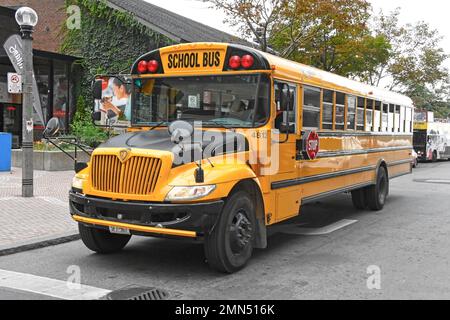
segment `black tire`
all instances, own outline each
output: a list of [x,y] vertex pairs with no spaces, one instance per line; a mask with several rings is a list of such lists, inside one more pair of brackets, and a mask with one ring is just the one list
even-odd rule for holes
[[352,201],[355,208],[359,210],[364,210],[367,208],[368,204],[368,203],[365,190],[364,188],[356,190],[355,190],[351,192],[352,197]]
[[414,161],[413,168],[417,168],[418,166],[418,159],[415,159]]
[[377,176],[376,185],[371,186],[366,188],[366,197],[368,202],[368,206],[371,210],[375,211],[379,211],[383,209],[389,192],[389,182],[386,169],[384,167],[380,167]]
[[432,160],[433,164],[435,161],[436,163],[438,159],[437,155],[437,151],[434,151],[432,156]]
[[254,202],[248,193],[244,191],[238,191],[230,196],[223,209],[218,222],[210,235],[206,237],[204,245],[205,256],[207,261],[211,268],[223,273],[233,273],[238,271],[245,267],[252,255],[256,227],[255,208]]
[[79,223],[79,232],[82,240],[86,247],[95,252],[102,254],[106,254],[113,253],[117,252],[121,250],[126,246],[130,239],[132,235],[123,235],[113,234],[106,230],[99,229],[88,227],[83,224]]

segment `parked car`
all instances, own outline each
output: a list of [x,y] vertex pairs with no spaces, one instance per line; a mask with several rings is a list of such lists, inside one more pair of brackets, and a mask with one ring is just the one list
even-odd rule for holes
[[418,155],[416,151],[414,149],[412,152],[412,158],[411,163],[412,161],[412,166],[413,168],[417,168],[418,164]]

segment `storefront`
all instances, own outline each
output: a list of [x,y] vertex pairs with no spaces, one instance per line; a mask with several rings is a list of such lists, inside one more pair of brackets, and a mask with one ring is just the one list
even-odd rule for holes
[[[34,50],[34,70],[39,92],[41,104],[45,120],[47,120],[53,117],[59,117],[62,130],[68,130],[72,118],[75,110],[75,99],[72,93],[74,80],[71,76],[72,64],[77,58],[45,51]],[[0,7],[0,132],[8,132],[13,134],[13,148],[20,148],[21,143],[22,129],[22,96],[19,94],[9,94],[7,90],[7,76],[8,72],[15,72],[13,67],[3,48],[3,44],[9,36],[18,32],[18,28],[14,18],[14,10],[8,8]],[[45,124],[40,121],[38,117],[35,117],[35,139],[40,141]]]

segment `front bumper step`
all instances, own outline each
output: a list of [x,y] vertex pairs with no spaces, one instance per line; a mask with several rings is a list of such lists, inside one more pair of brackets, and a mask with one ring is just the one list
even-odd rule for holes
[[107,227],[117,227],[131,230],[132,231],[148,233],[182,237],[193,238],[197,238],[197,233],[192,231],[179,230],[173,229],[161,228],[155,227],[143,226],[132,224],[115,222],[84,217],[77,215],[73,215],[72,218],[76,221],[81,223],[100,226]]

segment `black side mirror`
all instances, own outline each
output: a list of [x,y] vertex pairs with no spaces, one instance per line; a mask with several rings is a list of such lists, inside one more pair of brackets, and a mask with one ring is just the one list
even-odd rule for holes
[[55,117],[54,117],[49,120],[45,129],[43,133],[44,138],[53,137],[59,132],[60,128],[59,119]]
[[288,133],[295,133],[295,124],[293,123],[285,123],[283,122],[280,126],[280,132],[287,134]]
[[83,170],[88,167],[88,164],[83,162],[76,162],[74,168],[76,173],[78,173],[82,171]]
[[96,122],[97,121],[101,121],[101,113],[100,111],[96,111],[91,114],[92,120],[92,121]]
[[102,99],[103,85],[103,80],[101,79],[97,79],[99,80],[95,80],[95,81],[92,88],[93,96],[95,100],[100,100]]

